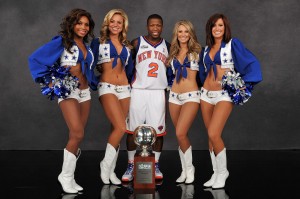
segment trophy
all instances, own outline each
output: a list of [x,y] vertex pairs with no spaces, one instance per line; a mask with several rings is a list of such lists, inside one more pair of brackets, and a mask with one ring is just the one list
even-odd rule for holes
[[134,162],[134,188],[137,189],[154,189],[155,187],[155,158],[153,154],[153,153],[148,152],[148,148],[149,150],[154,142],[155,142],[156,138],[156,132],[154,128],[150,126],[145,124],[145,125],[138,126],[134,131],[133,135],[134,141],[142,150],[139,154],[135,155]]

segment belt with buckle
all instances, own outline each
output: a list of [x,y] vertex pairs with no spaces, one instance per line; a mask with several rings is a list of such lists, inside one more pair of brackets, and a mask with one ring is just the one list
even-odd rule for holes
[[183,96],[183,94],[178,94],[177,97],[178,100],[181,101],[185,100],[185,98],[187,97]]
[[79,97],[82,98],[86,97],[87,96],[87,92],[84,92],[80,91],[79,93]]
[[114,88],[117,93],[120,93],[124,91],[124,87],[122,86],[120,86],[116,85],[115,88]]
[[214,98],[218,96],[218,93],[216,92],[211,91],[207,91],[206,95],[207,95],[208,98]]

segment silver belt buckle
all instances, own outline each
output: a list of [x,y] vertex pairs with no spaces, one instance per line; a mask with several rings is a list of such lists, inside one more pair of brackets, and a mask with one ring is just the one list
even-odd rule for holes
[[178,100],[180,101],[184,101],[185,99],[184,95],[183,97],[182,94],[178,94],[177,97]]
[[115,89],[116,92],[119,93],[123,92],[123,87],[119,86],[116,86]]
[[217,93],[215,93],[211,91],[207,91],[206,95],[207,95],[208,98],[213,98],[217,97]]
[[87,96],[87,93],[85,92],[80,91],[79,93],[79,97],[82,98],[83,98]]

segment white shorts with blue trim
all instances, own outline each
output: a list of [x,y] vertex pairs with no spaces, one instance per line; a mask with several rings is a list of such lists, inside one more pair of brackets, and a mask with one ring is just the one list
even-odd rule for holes
[[58,103],[59,103],[64,100],[67,99],[71,99],[69,98],[75,99],[79,102],[77,103],[81,103],[86,101],[91,100],[91,93],[89,88],[88,88],[81,90],[77,88],[71,92],[70,95],[65,98],[66,99],[60,98],[58,99]]
[[121,86],[112,84],[105,82],[99,82],[98,87],[98,93],[99,97],[106,94],[114,94],[119,100],[124,99],[130,97],[131,88],[129,84],[127,85],[123,85]]
[[169,102],[174,104],[181,105],[182,105],[188,102],[193,102],[200,103],[200,91],[196,90],[198,91],[193,91],[182,93],[176,93],[172,91],[170,91],[169,98]]
[[232,101],[227,91],[225,90],[209,91],[206,89],[202,87],[200,93],[201,91],[201,100],[202,100],[210,104],[215,105],[219,102],[221,101],[225,101],[232,102]]

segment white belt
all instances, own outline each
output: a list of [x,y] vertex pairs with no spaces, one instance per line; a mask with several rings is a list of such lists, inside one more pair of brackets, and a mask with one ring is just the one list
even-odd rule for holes
[[129,85],[121,85],[123,86],[111,84],[104,82],[100,82],[98,86],[99,87],[104,86],[108,86],[108,84],[110,89],[114,89],[117,93],[119,93],[123,92],[127,90],[131,90],[130,89]]
[[191,91],[193,92],[189,92],[180,94],[177,95],[177,99],[181,101],[188,100],[186,99],[194,98],[198,96],[200,96],[200,95],[199,91]]

